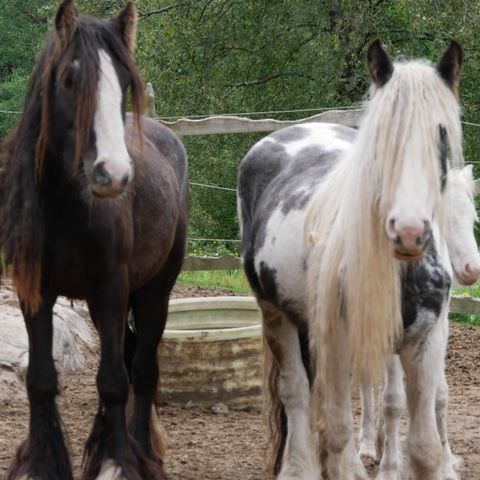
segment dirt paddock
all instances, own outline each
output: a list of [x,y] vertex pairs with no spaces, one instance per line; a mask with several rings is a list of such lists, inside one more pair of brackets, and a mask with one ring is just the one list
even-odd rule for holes
[[[215,413],[209,408],[182,408],[165,405],[159,405],[159,413],[169,437],[169,446],[166,467],[170,480],[264,480],[266,476],[264,465],[267,436],[261,413],[253,410]],[[452,324],[451,331],[447,370],[450,389],[449,419],[450,439],[454,452],[463,459],[462,480],[479,480],[480,472],[480,329]],[[97,402],[95,383],[97,360],[91,360],[82,371],[62,378],[62,393],[59,399],[60,408],[69,437],[75,478],[79,478],[83,446],[92,424]],[[26,436],[28,425],[28,411],[26,401],[10,400],[0,404],[0,478],[4,477],[7,468],[18,444]],[[219,292],[198,288],[176,287],[175,296],[197,296],[218,295]],[[373,478],[375,471],[374,466],[370,471]],[[360,412],[356,409],[356,419]]]

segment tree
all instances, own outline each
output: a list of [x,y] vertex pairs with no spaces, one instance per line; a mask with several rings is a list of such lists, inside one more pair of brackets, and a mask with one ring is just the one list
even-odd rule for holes
[[[165,117],[205,114],[250,112],[343,106],[361,103],[365,97],[369,83],[365,66],[365,51],[371,39],[380,38],[392,56],[423,57],[435,62],[452,37],[459,40],[465,48],[465,62],[461,90],[466,120],[480,124],[479,60],[475,54],[479,43],[480,3],[463,0],[420,2],[409,0],[318,0],[242,0],[136,0],[139,16],[136,58],[145,82],[151,81],[155,90],[157,115]],[[9,5],[0,12],[0,43],[9,47],[0,51],[0,109],[20,109],[27,76],[57,4],[54,0],[6,0]],[[261,135],[217,135],[204,137],[187,137],[183,139],[189,153],[191,178],[193,182],[235,187],[238,163],[250,147]],[[234,193],[192,186],[191,219],[191,237],[234,238],[238,236]],[[77,0],[80,11],[104,18],[112,17],[125,5],[125,0]],[[467,161],[475,160],[479,147],[478,128],[465,126]],[[6,117],[0,114],[0,137],[5,135]],[[296,118],[298,114],[282,114],[276,118]]]

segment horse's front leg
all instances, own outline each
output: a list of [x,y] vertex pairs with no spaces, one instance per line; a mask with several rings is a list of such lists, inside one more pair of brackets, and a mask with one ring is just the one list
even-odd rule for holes
[[441,371],[442,375],[437,391],[436,402],[436,408],[437,424],[443,451],[443,475],[442,480],[459,480],[459,475],[457,472],[462,461],[454,455],[451,449],[448,437],[448,387],[445,376],[445,372]]
[[405,406],[405,391],[403,379],[403,369],[398,355],[393,355],[387,360],[387,364],[383,397],[383,434],[381,435],[383,442],[381,448],[383,452],[380,465],[380,472],[376,480],[399,480],[401,467],[400,456],[400,448],[399,433],[400,419]]
[[410,417],[410,422],[407,440],[407,465],[409,469],[409,478],[413,480],[442,480],[442,446],[437,425],[436,408],[437,390],[440,384],[444,363],[445,347],[439,318],[434,318],[434,323],[429,332],[416,334],[417,338],[407,340],[400,354],[406,377],[407,400]]
[[323,480],[367,480],[368,476],[353,443],[353,419],[351,401],[351,357],[346,346],[348,342],[348,332],[343,325],[337,329],[336,335],[332,335],[328,340],[316,345],[317,368],[312,395],[312,415],[320,440],[320,456]]
[[127,267],[118,269],[115,273],[102,278],[102,283],[97,286],[87,300],[92,319],[99,333],[101,349],[100,365],[97,375],[97,385],[99,396],[99,406],[92,431],[86,445],[85,454],[86,461],[83,479],[88,480],[103,478],[115,480],[119,479],[140,480],[149,477],[140,472],[133,446],[129,439],[126,425],[125,408],[128,396],[129,383],[123,356],[124,336],[129,291]]
[[44,297],[38,311],[34,314],[27,310],[22,301],[20,301],[29,339],[29,362],[26,379],[30,411],[30,421],[28,438],[19,448],[14,461],[7,475],[8,480],[18,479],[61,480],[68,480],[73,478],[67,449],[65,445],[60,417],[56,405],[55,398],[58,393],[57,374],[54,363],[52,353],[53,326],[52,321],[52,310],[56,299],[53,295],[49,300]]

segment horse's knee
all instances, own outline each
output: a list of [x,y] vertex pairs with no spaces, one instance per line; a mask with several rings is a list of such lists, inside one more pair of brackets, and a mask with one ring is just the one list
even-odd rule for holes
[[52,365],[45,366],[29,365],[27,372],[26,379],[27,390],[30,400],[35,400],[52,399],[57,395],[58,390],[57,372],[52,362]]
[[442,464],[442,454],[443,454],[441,442],[437,435],[433,435],[429,438],[422,437],[416,438],[409,438],[407,442],[409,455],[413,467],[421,474],[426,475],[438,471]]
[[339,453],[343,451],[347,445],[353,433],[353,427],[351,421],[341,413],[338,415],[329,415],[330,418],[326,420],[326,427],[325,436],[327,449],[332,452]]
[[278,385],[279,396],[283,404],[286,408],[299,409],[308,409],[309,401],[309,386],[307,376],[299,375],[287,375],[281,374],[279,378]]
[[102,402],[107,405],[113,405],[126,404],[128,396],[129,386],[127,371],[123,363],[120,363],[119,365],[107,367],[102,361],[97,376],[97,388]]
[[405,405],[405,400],[404,396],[397,393],[389,393],[384,396],[383,407],[383,412],[386,417],[392,419],[398,419],[402,415]]
[[437,391],[435,406],[436,411],[439,412],[444,411],[447,409],[448,405],[448,390],[444,389],[445,390],[441,390]]

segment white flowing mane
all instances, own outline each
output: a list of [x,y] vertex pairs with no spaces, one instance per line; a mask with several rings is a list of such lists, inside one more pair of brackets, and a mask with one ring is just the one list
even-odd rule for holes
[[[450,166],[459,167],[463,166],[462,132],[460,120],[460,107],[454,94],[432,65],[423,61],[395,62],[393,74],[383,87],[374,89],[349,158],[344,158],[319,187],[310,205],[305,224],[305,236],[308,271],[311,346],[322,345],[339,328],[348,328],[350,345],[345,345],[345,354],[351,351],[354,368],[358,374],[375,379],[383,368],[385,356],[391,352],[402,326],[400,300],[399,263],[393,256],[391,243],[385,232],[387,217],[394,200],[405,162],[413,162],[413,171],[428,178],[432,190],[435,194],[435,216],[442,229],[442,208],[440,150],[440,125],[446,130]],[[324,364],[329,359],[318,359]]]

